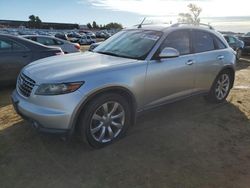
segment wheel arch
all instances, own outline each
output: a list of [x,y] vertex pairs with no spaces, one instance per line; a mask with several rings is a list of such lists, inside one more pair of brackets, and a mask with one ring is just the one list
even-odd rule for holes
[[94,92],[87,97],[86,100],[85,99],[77,110],[74,116],[74,119],[71,128],[70,134],[73,134],[75,131],[76,130],[80,114],[86,105],[87,105],[95,98],[105,93],[116,93],[128,99],[130,107],[131,107],[131,125],[134,125],[136,121],[137,102],[135,97],[133,93],[128,89],[121,86],[109,86],[111,87],[104,88]]
[[222,68],[217,75],[217,78],[222,72],[227,71],[228,71],[232,77],[231,86],[230,88],[232,88],[234,84],[235,76],[235,69],[231,66],[226,66]]

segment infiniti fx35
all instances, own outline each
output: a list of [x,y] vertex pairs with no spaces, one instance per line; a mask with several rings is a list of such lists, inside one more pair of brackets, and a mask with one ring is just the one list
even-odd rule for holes
[[194,95],[203,94],[207,100],[217,103],[224,102],[234,84],[236,54],[229,46],[221,34],[212,29],[199,26],[184,25],[160,26],[152,25],[139,28],[124,29],[107,40],[90,52],[52,57],[36,61],[23,68],[18,78],[16,90],[12,93],[12,101],[17,112],[23,117],[27,119],[40,131],[58,133],[78,133],[81,139],[93,147],[97,148],[105,146],[121,138],[135,121],[136,114],[145,110],[149,109]]

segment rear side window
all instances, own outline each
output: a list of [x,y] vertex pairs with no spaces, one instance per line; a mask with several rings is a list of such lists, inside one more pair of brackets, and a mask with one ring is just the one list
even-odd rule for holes
[[199,53],[209,51],[215,50],[215,47],[213,38],[209,33],[202,31],[195,31],[193,37],[193,45],[194,51],[195,53]]
[[180,55],[184,55],[189,54],[191,53],[190,46],[190,36],[188,31],[182,30],[184,31],[175,31],[169,34],[166,39],[163,43],[160,49],[161,52],[164,48],[169,47],[174,48],[180,52]]
[[225,49],[226,47],[226,46],[218,37],[214,36],[214,40],[216,48],[217,49]]
[[37,37],[37,42],[45,45],[55,45],[55,41],[53,39],[49,38],[41,37]]
[[0,39],[0,51],[10,51],[12,49],[12,45],[11,42],[4,41]]
[[0,39],[0,52],[15,51],[23,51],[27,49],[23,46],[15,42],[7,40],[4,40]]

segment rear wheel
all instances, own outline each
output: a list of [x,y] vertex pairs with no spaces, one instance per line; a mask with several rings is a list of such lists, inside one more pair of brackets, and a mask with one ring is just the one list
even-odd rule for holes
[[90,145],[95,148],[103,147],[112,143],[122,137],[126,132],[129,126],[131,117],[129,103],[121,96],[117,94],[109,93],[98,96],[91,101],[84,109],[81,115],[79,123],[80,133],[81,139]]
[[212,88],[211,88],[209,93],[206,97],[207,100],[211,102],[220,103],[224,101],[227,97],[230,91],[232,83],[233,83],[232,76],[229,71],[222,71],[217,77],[213,84]]

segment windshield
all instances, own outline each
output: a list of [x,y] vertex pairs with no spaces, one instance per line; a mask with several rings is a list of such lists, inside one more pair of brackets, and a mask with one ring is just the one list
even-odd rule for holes
[[141,60],[145,59],[148,54],[157,42],[163,33],[158,31],[136,30],[125,30],[127,31],[122,31],[116,34],[98,46],[93,52],[110,55],[114,56],[121,57],[136,59],[141,59]]

